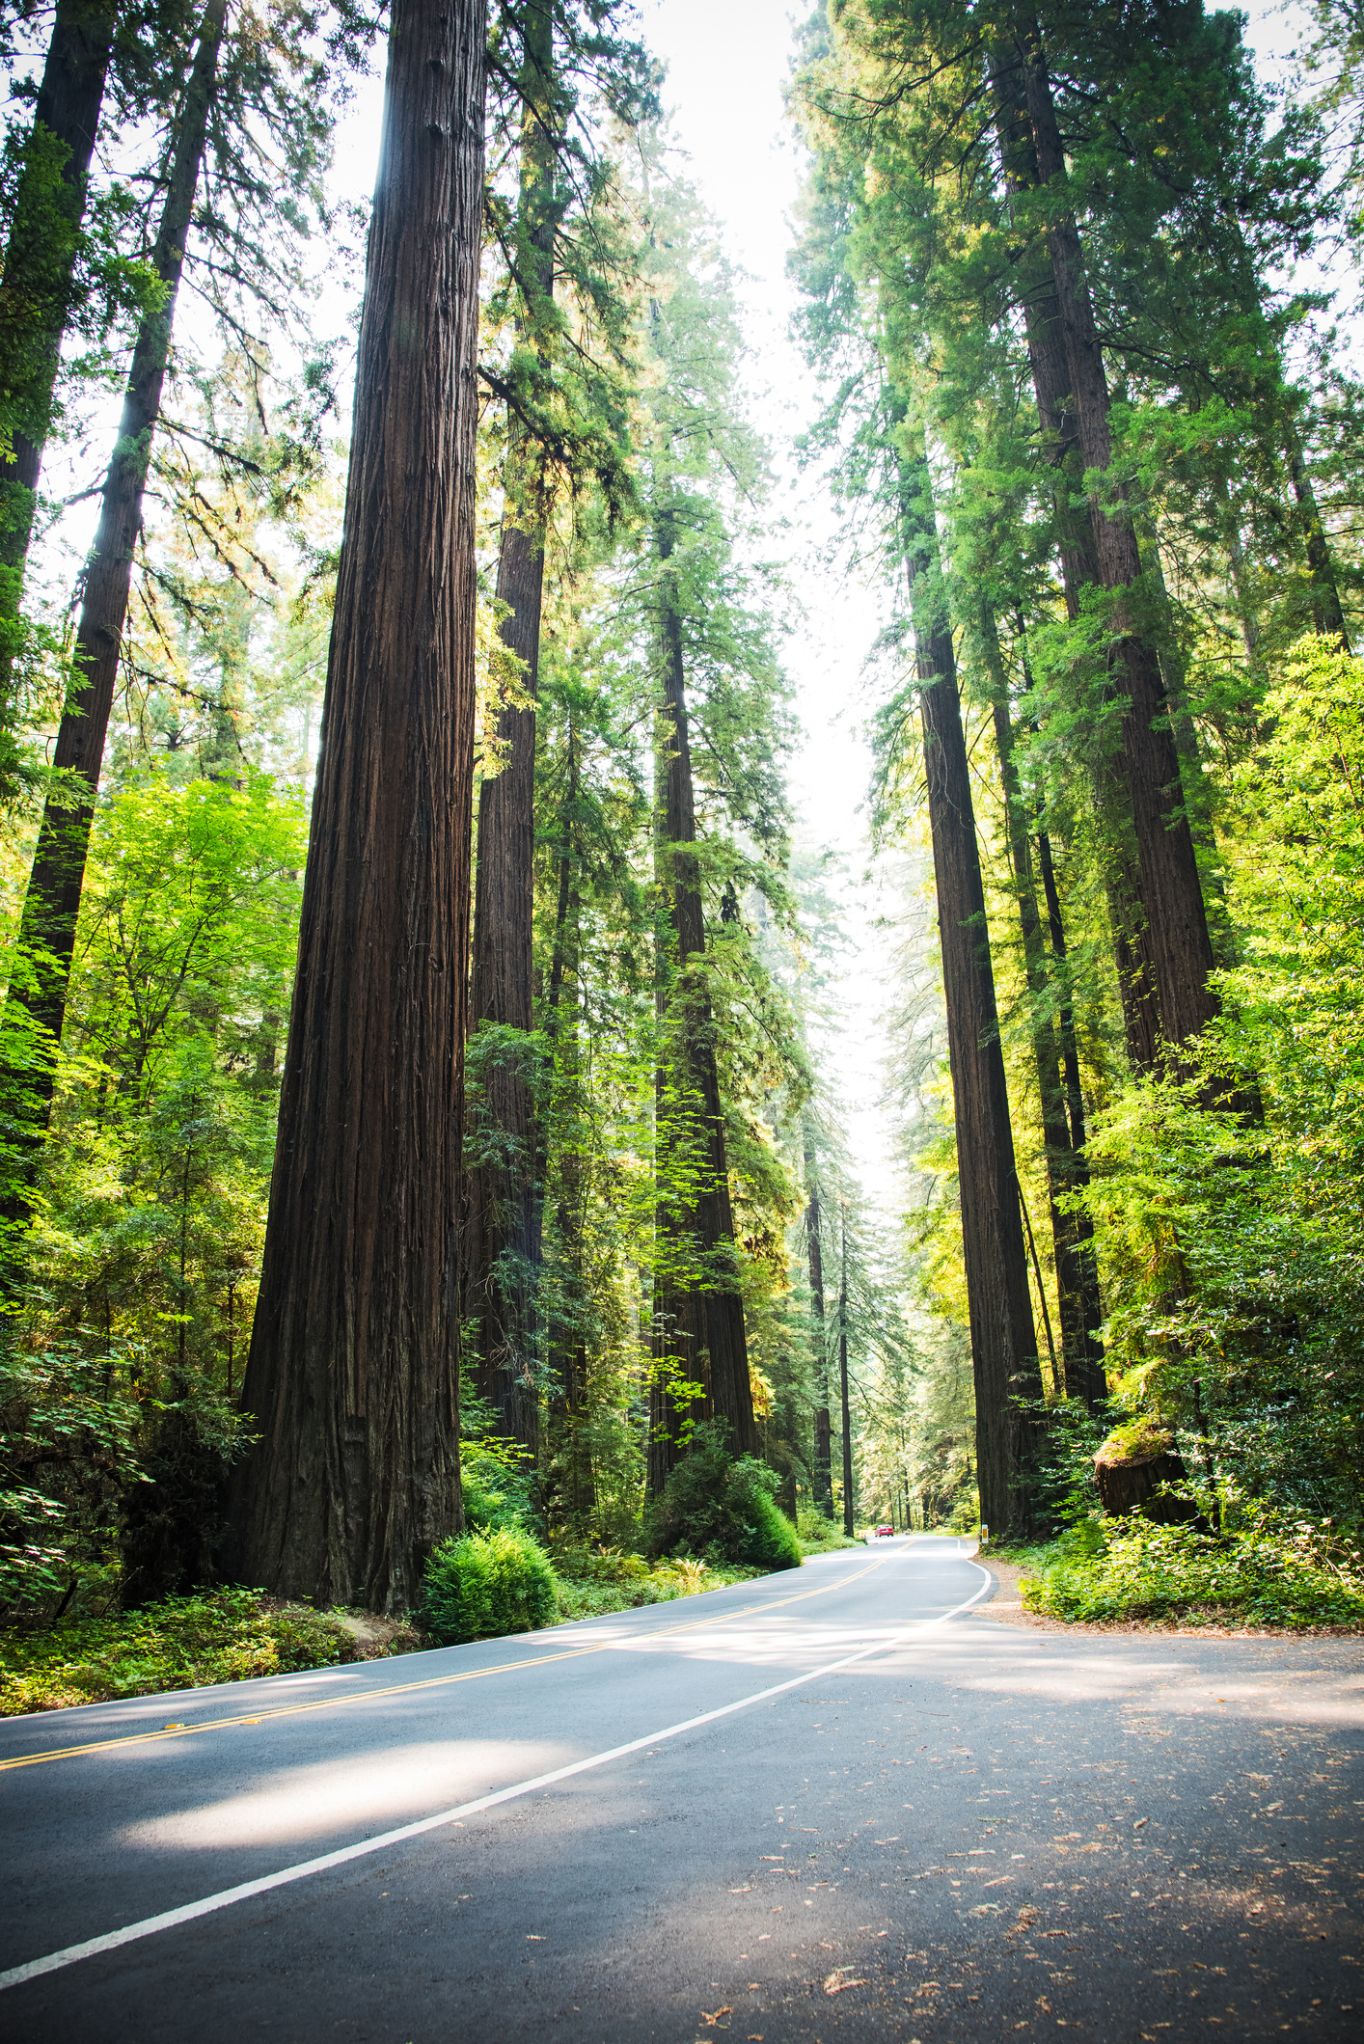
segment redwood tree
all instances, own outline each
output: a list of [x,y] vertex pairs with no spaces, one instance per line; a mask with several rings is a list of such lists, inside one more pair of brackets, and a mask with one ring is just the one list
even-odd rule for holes
[[833,1517],[832,1452],[828,1343],[823,1263],[822,1212],[815,1149],[808,1125],[803,1143],[807,1198],[805,1222],[812,1321],[815,1405],[814,1420],[813,1492],[816,1507],[828,1517]]
[[[530,1035],[533,1024],[533,878],[536,717],[544,572],[546,462],[523,419],[511,412],[503,471],[504,508],[496,594],[504,609],[498,629],[518,668],[516,693],[497,713],[500,770],[484,779],[479,792],[471,1000],[472,1028],[490,1025],[478,1052],[478,1118],[470,1117],[482,1156],[471,1172],[467,1310],[474,1320],[479,1389],[494,1409],[496,1431],[533,1447],[538,1434],[535,1289],[540,1257],[541,1215]],[[555,68],[555,21],[552,0],[532,0],[525,10],[520,91],[523,106],[514,258],[521,298],[515,338],[545,362],[555,269],[556,142],[563,115]]]
[[660,1234],[667,1246],[655,1297],[656,1369],[650,1397],[649,1488],[658,1490],[677,1458],[679,1410],[671,1388],[675,1369],[701,1392],[685,1409],[686,1418],[720,1420],[735,1455],[754,1453],[756,1441],[742,1296],[739,1287],[723,1113],[714,1042],[714,1022],[705,975],[706,944],[687,706],[683,626],[674,560],[676,510],[666,505],[656,519],[654,538],[660,577],[659,614],[663,693],[656,726],[656,869],[662,900],[659,976],[660,1035],[659,1127],[674,1136],[687,1132],[698,1151],[695,1180],[677,1200],[660,1200]]
[[112,52],[118,8],[113,0],[58,0],[17,188],[0,284],[0,420],[10,439],[0,457],[0,647],[0,702],[8,698],[8,677],[17,649],[17,621],[44,447],[52,415],[61,344],[71,311],[90,165]]
[[0,1210],[14,1224],[27,1213],[32,1174],[48,1118],[55,1073],[50,1055],[61,1037],[89,840],[121,657],[137,541],[170,350],[175,308],[202,166],[227,13],[227,0],[208,0],[175,132],[162,213],[150,261],[163,293],[142,319],[135,343],[113,455],[105,478],[95,542],[85,569],[73,656],[73,686],[61,720],[52,761],[58,777],[45,805],[19,932],[21,965],[10,997],[27,1011],[6,1015],[10,1026],[37,1023],[41,1040],[28,1066],[0,1070],[4,1109],[17,1150],[14,1174]]
[[395,0],[391,14],[384,136],[368,250],[349,477],[299,951],[262,1278],[242,1405],[258,1439],[235,1484],[236,1569],[278,1591],[396,1611],[412,1603],[431,1544],[460,1525],[455,1277],[459,1091],[466,1006],[475,636],[474,461],[486,19],[483,0]]
[[1113,599],[1112,679],[1122,705],[1118,764],[1134,837],[1141,915],[1150,942],[1150,965],[1161,1038],[1171,1048],[1196,1034],[1217,1010],[1209,981],[1213,957],[1193,840],[1184,806],[1178,761],[1154,633],[1142,612],[1142,566],[1131,510],[1106,476],[1114,455],[1109,392],[1076,219],[1069,200],[1065,159],[1040,31],[1028,20],[1020,38],[1025,98],[1041,187],[1048,197],[1047,242],[1078,446],[1090,485],[1088,495],[1099,584]]
[[981,1518],[996,1532],[1027,1526],[1030,1513],[1023,1480],[1031,1461],[1042,1389],[1031,1304],[1009,1107],[954,649],[938,552],[931,480],[921,441],[901,451],[901,526],[911,595],[954,1105],[964,1261],[975,1391],[977,1464]]

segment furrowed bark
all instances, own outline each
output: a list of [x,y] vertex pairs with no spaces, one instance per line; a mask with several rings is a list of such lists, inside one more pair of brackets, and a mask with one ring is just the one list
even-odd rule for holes
[[[180,115],[163,208],[151,262],[165,289],[160,305],[144,317],[136,338],[117,440],[103,489],[96,539],[86,567],[72,662],[74,683],[59,726],[53,761],[59,782],[45,804],[20,927],[20,964],[10,999],[22,1005],[39,1038],[54,1053],[61,1039],[89,841],[118,672],[153,439],[168,365],[176,300],[203,160],[210,109],[226,21],[226,0],[210,0],[202,16],[198,44]],[[12,1225],[24,1220],[46,1130],[56,1076],[51,1055],[25,1070],[0,1072],[0,1092],[14,1147],[12,1189],[0,1211]]]
[[919,445],[901,455],[902,530],[914,625],[954,1104],[963,1242],[976,1404],[977,1465],[982,1520],[996,1533],[1028,1524],[1031,1508],[1024,1492],[1037,1438],[1035,1409],[1043,1392],[1033,1321],[1009,1108],[953,642],[944,599],[928,462]]
[[1192,838],[1184,808],[1178,762],[1154,637],[1140,615],[1142,571],[1136,534],[1128,505],[1104,482],[1113,456],[1108,386],[1085,271],[1079,232],[1066,200],[1066,168],[1040,33],[1030,20],[1022,36],[1026,100],[1042,189],[1055,200],[1046,226],[1053,284],[1062,324],[1077,437],[1087,476],[1095,478],[1088,493],[1101,586],[1113,596],[1112,678],[1123,705],[1119,766],[1134,831],[1141,905],[1149,940],[1162,1045],[1171,1051],[1198,1033],[1217,1011],[1209,981],[1213,956]]
[[[742,1302],[736,1256],[722,1107],[714,1047],[714,1022],[704,976],[705,928],[696,840],[682,629],[670,564],[675,538],[666,512],[656,521],[655,546],[663,583],[661,627],[663,692],[656,745],[658,861],[666,912],[670,970],[660,973],[660,1024],[675,1045],[671,1064],[659,1063],[660,1119],[672,1111],[676,1095],[699,1126],[703,1152],[700,1184],[680,1227],[693,1246],[701,1280],[664,1278],[655,1301],[655,1370],[651,1387],[649,1484],[657,1493],[678,1458],[680,1413],[666,1381],[669,1360],[680,1365],[683,1377],[702,1386],[701,1397],[687,1408],[689,1418],[722,1421],[734,1455],[754,1453],[756,1441]],[[660,1213],[660,1228],[672,1234],[678,1227],[678,1216]]]
[[[1084,589],[1102,584],[1098,551],[1084,492],[1084,465],[1073,404],[1063,322],[1045,251],[1040,262],[1026,261],[1019,288],[1044,454],[1053,470],[1057,547],[1067,614],[1073,624],[1082,614]],[[1103,845],[1104,877],[1127,1054],[1135,1071],[1152,1070],[1159,1060],[1160,1040],[1156,976],[1149,929],[1141,906],[1141,887],[1130,813],[1113,761],[1101,747],[1088,762]],[[1014,52],[995,51],[991,59],[991,84],[1006,182],[1011,195],[1034,191],[1041,182],[1019,62]]]
[[[519,700],[504,702],[496,721],[502,768],[480,785],[471,998],[471,1023],[519,1033],[481,1059],[476,1134],[482,1157],[470,1172],[469,1285],[466,1309],[474,1320],[478,1386],[494,1410],[496,1429],[534,1452],[539,1442],[537,1295],[543,1225],[529,1037],[533,1026],[533,879],[536,718],[544,570],[544,463],[524,424],[511,418],[503,477],[505,504],[497,585],[497,600],[506,607],[498,630],[519,669]],[[554,285],[555,173],[554,15],[551,0],[527,9],[518,203],[520,271],[527,304],[518,324],[518,339],[540,346]]]
[[242,1405],[258,1441],[239,1473],[234,1502],[237,1574],[279,1592],[391,1611],[411,1607],[431,1545],[459,1527],[456,1229],[459,1185],[458,1128],[468,942],[476,593],[474,538],[477,294],[481,238],[486,10],[481,0],[395,0],[391,13],[384,135],[369,242],[350,465],[295,989],[262,1278]]

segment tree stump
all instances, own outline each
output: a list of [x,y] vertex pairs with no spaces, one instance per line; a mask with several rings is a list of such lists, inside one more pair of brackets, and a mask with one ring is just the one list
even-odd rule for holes
[[1098,1490],[1105,1515],[1116,1517],[1135,1513],[1151,1521],[1164,1524],[1185,1523],[1200,1519],[1199,1508],[1188,1499],[1160,1493],[1164,1485],[1182,1484],[1188,1475],[1172,1434],[1151,1426],[1133,1427],[1129,1425],[1114,1429],[1093,1458]]

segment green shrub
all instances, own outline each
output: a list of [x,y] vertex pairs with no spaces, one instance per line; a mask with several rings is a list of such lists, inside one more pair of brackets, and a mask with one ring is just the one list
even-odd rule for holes
[[946,1531],[964,1536],[976,1533],[980,1525],[980,1512],[975,1488],[971,1487],[958,1496],[946,1521]]
[[693,1555],[710,1563],[737,1563],[769,1572],[799,1566],[802,1558],[797,1531],[775,1503],[776,1474],[752,1456],[731,1460],[721,1428],[704,1424],[695,1429],[692,1442],[648,1513],[647,1542],[651,1555]]
[[727,1586],[761,1572],[731,1565],[722,1565],[687,1556],[649,1562],[640,1556],[605,1547],[588,1548],[572,1543],[556,1544],[554,1551],[560,1617],[576,1620],[659,1603]]
[[443,1644],[455,1644],[530,1630],[551,1623],[557,1614],[556,1574],[545,1552],[529,1534],[516,1525],[504,1525],[451,1538],[435,1548],[427,1564],[419,1613],[422,1624]]
[[523,1452],[515,1444],[483,1440],[466,1440],[461,1443],[461,1487],[466,1528],[472,1531],[486,1531],[504,1527],[531,1528],[533,1517],[530,1481]]
[[314,1668],[359,1659],[363,1648],[340,1617],[301,1606],[277,1604],[259,1590],[235,1587],[170,1598],[133,1612],[117,1612],[29,1631],[12,1630],[0,1638],[0,1716]]
[[1246,1522],[1219,1536],[1188,1523],[1159,1525],[1135,1516],[1077,1526],[1055,1542],[1038,1574],[1023,1583],[1023,1600],[1028,1609],[1070,1621],[1168,1617],[1191,1623],[1229,1621],[1292,1629],[1326,1625],[1364,1627],[1364,1562],[1324,1524],[1274,1521],[1262,1508],[1243,1507]]
[[137,1488],[141,1473],[136,1446],[138,1407],[118,1386],[118,1359],[108,1355],[86,1357],[72,1344],[55,1343],[43,1353],[29,1353],[12,1345],[8,1333],[0,1343],[0,1613],[35,1615],[55,1612],[80,1580],[106,1567],[113,1553],[121,1498]]
[[859,1544],[844,1533],[841,1521],[828,1517],[813,1504],[802,1502],[798,1507],[795,1525],[802,1552],[806,1554],[832,1551]]

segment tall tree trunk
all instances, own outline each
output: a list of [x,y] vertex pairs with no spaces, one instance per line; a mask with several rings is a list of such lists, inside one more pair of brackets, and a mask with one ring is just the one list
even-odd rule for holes
[[[548,1395],[553,1428],[549,1445],[557,1505],[572,1524],[586,1526],[594,1510],[594,1476],[586,1425],[589,1382],[587,1345],[583,1335],[585,1170],[578,1143],[559,1144],[555,1226],[560,1279],[546,1326]],[[572,1085],[580,1085],[576,1029],[581,942],[581,906],[576,835],[580,779],[578,735],[570,712],[567,733],[567,771],[557,869],[555,914],[544,1002],[544,1025],[551,1086],[549,1114],[537,1119],[538,1184],[544,1184],[549,1162],[551,1126],[557,1122],[570,1067]],[[574,1003],[565,1022],[565,1002]]]
[[[696,837],[682,630],[672,560],[675,545],[670,515],[664,510],[656,521],[655,542],[662,584],[661,642],[664,691],[656,738],[656,793],[659,875],[666,907],[667,969],[660,971],[660,1029],[670,1040],[660,1045],[659,1091],[660,1127],[678,1115],[697,1126],[703,1153],[699,1186],[682,1215],[661,1207],[660,1228],[665,1245],[655,1309],[657,1363],[651,1393],[649,1481],[656,1492],[677,1460],[679,1411],[669,1388],[669,1365],[679,1366],[686,1381],[701,1385],[701,1397],[688,1408],[690,1417],[722,1421],[734,1455],[754,1453],[756,1439],[714,1039],[714,1021],[704,974],[705,930]],[[678,1269],[667,1246],[687,1250]]]
[[982,1519],[997,1533],[1027,1525],[1031,1508],[1021,1489],[1031,1468],[1038,1420],[1017,1402],[1036,1405],[1043,1393],[1032,1312],[1007,1090],[951,627],[945,608],[928,463],[919,443],[901,458],[902,526],[913,613],[954,1104],[964,1257],[975,1390],[977,1457]]
[[1350,644],[1334,564],[1311,478],[1306,467],[1296,420],[1287,421],[1286,446],[1289,470],[1309,573],[1311,610],[1315,631],[1337,640],[1348,652]]
[[1030,1028],[1040,1101],[1058,1301],[1065,1390],[1091,1405],[1106,1395],[1102,1345],[1096,1333],[1102,1314],[1092,1228],[1087,1216],[1071,1210],[1069,1199],[1089,1183],[1088,1165],[1082,1151],[1075,1150],[1068,1112],[1059,1031],[1052,1017],[1055,1003],[1036,891],[1028,822],[1018,778],[1008,689],[994,619],[986,614],[982,626],[1005,811],[1006,836],[1029,994]]
[[856,1507],[850,1405],[847,1268],[847,1223],[845,1210],[842,1214],[840,1262],[839,1321],[839,1364],[842,1464],[842,1512],[844,1533],[847,1538],[854,1538]]
[[429,1548],[460,1525],[455,1244],[459,1185],[459,1101],[466,998],[474,698],[476,352],[482,207],[486,10],[482,0],[393,0],[384,132],[368,251],[349,476],[294,997],[262,1276],[242,1405],[258,1439],[235,1485],[236,1572],[279,1592],[396,1611],[414,1601]]
[[[1094,528],[1084,498],[1084,463],[1070,387],[1065,331],[1046,252],[1027,249],[1017,293],[1023,312],[1044,454],[1054,473],[1053,503],[1065,606],[1072,624],[1081,616],[1085,588],[1100,586],[1101,576]],[[1152,1070],[1159,1060],[1160,1038],[1155,968],[1149,929],[1141,905],[1141,888],[1131,815],[1114,761],[1102,747],[1087,761],[1103,848],[1102,861],[1127,1055],[1135,1071]],[[1035,190],[1041,182],[1019,60],[1012,51],[996,50],[990,58],[990,77],[1007,188],[1016,196]]]
[[1060,990],[1057,1020],[1072,1150],[1082,1158],[1085,1154],[1086,1122],[1065,929],[1051,840],[1040,820],[1035,820],[1035,841],[1046,909],[1049,943]]
[[74,277],[85,210],[88,175],[112,50],[117,0],[58,0],[17,193],[0,285],[0,422],[11,434],[8,455],[0,454],[0,703],[8,703],[26,558],[32,535],[36,495],[46,437],[51,423],[62,339],[72,310]]
[[806,1228],[809,1278],[814,1341],[815,1388],[813,1489],[816,1508],[830,1518],[833,1512],[831,1420],[829,1397],[829,1366],[822,1252],[822,1216],[814,1146],[807,1127],[804,1146],[804,1158],[807,1193]]
[[[1141,612],[1141,562],[1131,512],[1105,481],[1090,488],[1090,508],[1101,585],[1113,597],[1112,677],[1123,704],[1119,766],[1134,829],[1142,911],[1149,938],[1162,1042],[1173,1049],[1197,1033],[1214,1016],[1217,1004],[1209,983],[1213,958],[1197,865],[1183,800],[1178,763],[1154,636]],[[1075,218],[1068,204],[1066,167],[1040,33],[1032,20],[1024,30],[1025,90],[1040,180],[1052,203],[1047,230],[1053,285],[1065,340],[1070,396],[1085,474],[1105,478],[1113,460],[1109,394]]]
[[[496,594],[505,609],[499,633],[518,666],[518,699],[502,704],[496,725],[502,768],[483,782],[479,794],[471,1002],[471,1025],[519,1033],[479,1056],[479,1107],[469,1129],[481,1153],[469,1176],[470,1215],[467,1311],[474,1320],[479,1390],[493,1408],[499,1432],[534,1450],[538,1444],[537,1289],[541,1258],[542,1201],[536,1173],[535,1091],[528,1040],[533,1026],[533,878],[536,721],[544,566],[544,462],[523,424],[510,417],[503,479],[505,503]],[[543,352],[554,281],[556,130],[559,116],[555,72],[553,0],[540,0],[526,8],[517,229],[518,272],[526,300],[516,326],[519,341]]]
[[[27,1012],[7,1016],[7,1023],[36,1026],[36,1047],[54,1054],[60,1043],[90,834],[117,678],[153,439],[169,357],[175,306],[202,165],[214,85],[225,27],[227,0],[208,0],[179,120],[152,266],[166,289],[160,307],[145,316],[137,333],[115,449],[106,475],[94,547],[87,563],[72,662],[74,683],[60,722],[53,762],[60,781],[46,801],[21,921],[19,963],[10,1000]],[[24,1220],[50,1109],[55,1073],[52,1055],[37,1055],[26,1068],[0,1071],[0,1098],[15,1148],[11,1184],[0,1211],[12,1225]]]

